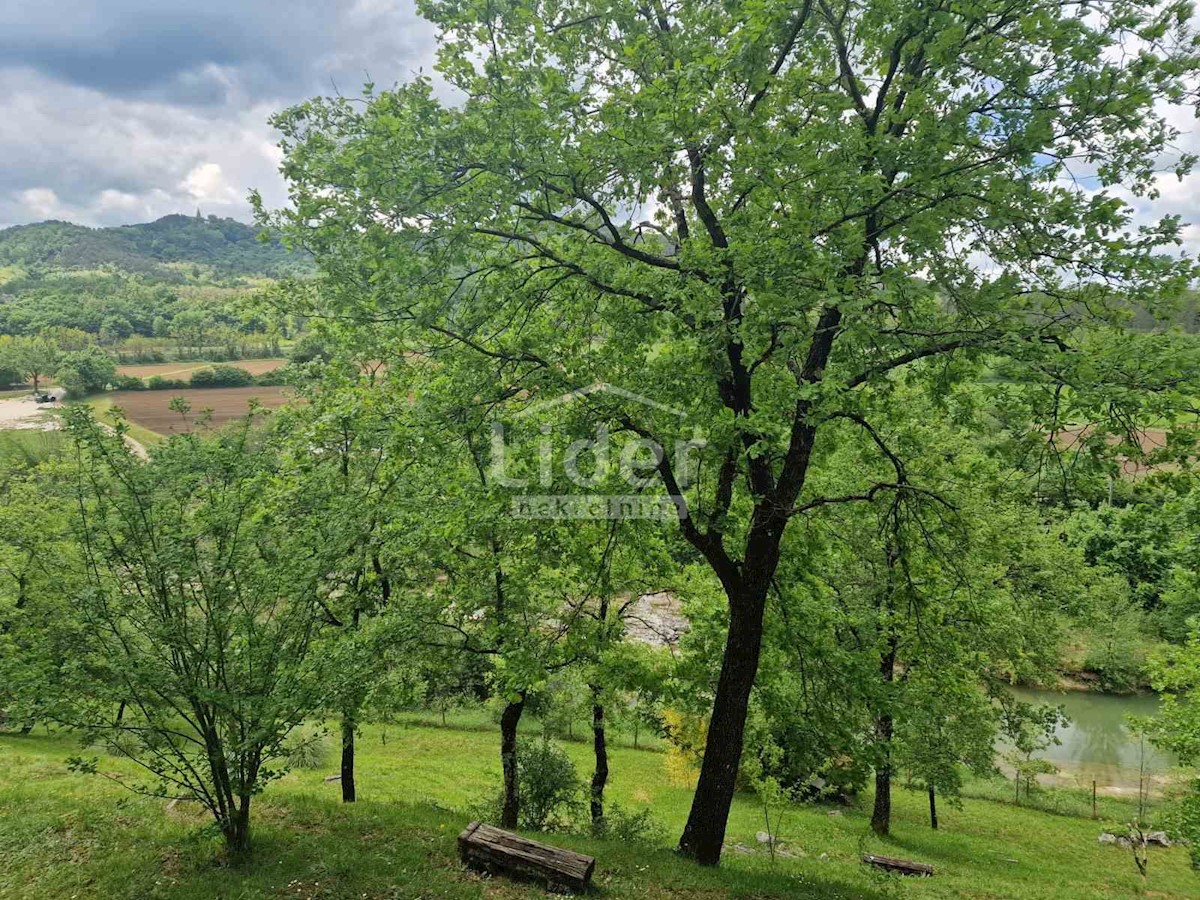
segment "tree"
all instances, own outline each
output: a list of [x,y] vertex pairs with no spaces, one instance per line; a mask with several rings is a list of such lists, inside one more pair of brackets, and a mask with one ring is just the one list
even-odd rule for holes
[[62,354],[57,363],[56,378],[72,397],[79,397],[105,389],[116,378],[116,362],[107,352],[94,345],[84,349],[71,351]]
[[[679,848],[704,864],[718,862],[762,646],[764,610],[790,521],[829,501],[909,489],[900,479],[864,483],[844,498],[813,495],[807,479],[831,422],[874,429],[863,407],[884,403],[899,379],[911,378],[936,395],[975,371],[970,362],[1008,360],[1022,377],[1076,388],[1056,395],[1062,417],[1107,409],[1080,326],[1123,320],[1132,299],[1155,315],[1195,272],[1191,259],[1160,254],[1180,240],[1175,218],[1135,229],[1116,185],[1140,196],[1153,192],[1159,157],[1174,135],[1158,105],[1182,101],[1194,87],[1196,67],[1184,3],[1125,0],[1080,14],[1051,0],[932,6],[925,0],[751,5],[569,2],[550,6],[531,0],[494,5],[428,0],[421,8],[440,30],[439,73],[464,99],[453,107],[439,103],[427,78],[365,99],[313,100],[277,117],[295,209],[271,218],[316,255],[324,274],[356,289],[333,292],[313,312],[405,325],[413,348],[454,347],[492,362],[513,403],[598,383],[625,386],[690,415],[687,424],[655,407],[596,401],[594,418],[669,446],[689,439],[695,421],[708,428],[703,482],[688,489],[669,452],[657,464],[662,490],[677,501],[679,531],[718,579],[728,599],[728,629],[700,779]],[[1067,176],[1080,161],[1102,186],[1095,191]]]
[[355,746],[360,713],[376,686],[389,687],[383,672],[390,659],[380,646],[392,632],[365,628],[369,620],[386,612],[392,602],[397,572],[393,557],[405,537],[406,511],[397,507],[394,498],[403,491],[413,454],[404,429],[394,427],[406,416],[407,394],[396,384],[393,390],[364,391],[356,368],[343,365],[327,368],[323,382],[308,385],[306,404],[279,417],[275,426],[287,442],[286,464],[287,508],[293,532],[322,574],[318,597],[325,629],[318,648],[329,672],[326,695],[330,710],[341,718],[341,788],[343,802],[357,801]]
[[[1173,648],[1151,659],[1152,686],[1162,693],[1162,704],[1157,717],[1148,724],[1148,731],[1156,744],[1178,755],[1181,765],[1195,766],[1200,760],[1200,622],[1183,648]],[[1192,777],[1189,790],[1176,813],[1178,831],[1190,842],[1190,853],[1193,867],[1200,870],[1200,777]]]
[[34,394],[39,393],[41,380],[56,371],[59,361],[59,350],[50,340],[40,337],[32,338],[16,338],[8,345],[7,352],[8,365],[22,379],[26,379],[32,383]]
[[[149,784],[122,783],[150,795],[195,799],[213,816],[233,856],[249,851],[251,799],[281,772],[282,741],[316,706],[320,678],[307,659],[318,616],[314,598],[318,572],[290,545],[287,522],[274,517],[269,504],[274,446],[247,421],[216,437],[176,436],[145,464],[127,451],[119,422],[114,436],[95,423],[84,409],[71,410],[68,422],[77,450],[73,527],[83,560],[81,588],[75,593],[64,627],[75,643],[41,687],[46,697],[47,718],[74,727],[112,753],[129,759],[153,777]],[[76,758],[77,769],[95,772],[95,762]]]

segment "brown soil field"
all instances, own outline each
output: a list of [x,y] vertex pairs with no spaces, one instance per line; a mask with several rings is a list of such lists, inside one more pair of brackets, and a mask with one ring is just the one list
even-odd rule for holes
[[[114,405],[120,407],[130,421],[158,434],[185,433],[191,431],[206,411],[212,411],[206,422],[206,427],[217,427],[231,420],[246,415],[251,399],[257,400],[261,406],[274,409],[283,405],[293,398],[293,392],[286,388],[269,386],[166,390],[150,391],[119,391],[106,395]],[[174,397],[183,397],[192,407],[186,418],[168,408]]]
[[[180,361],[175,362],[152,364],[131,364],[117,366],[117,374],[139,377],[145,379],[156,375],[181,379],[189,377],[191,373],[199,369],[208,368],[218,364],[210,362],[193,362]],[[232,361],[218,365],[228,365],[244,369],[255,375],[263,374],[282,367],[288,360],[281,358]]]

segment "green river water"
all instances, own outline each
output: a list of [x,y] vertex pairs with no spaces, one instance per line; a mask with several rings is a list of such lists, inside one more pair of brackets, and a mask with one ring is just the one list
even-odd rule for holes
[[1076,691],[1058,692],[1018,688],[1013,692],[1027,702],[1047,703],[1062,706],[1071,722],[1056,733],[1061,743],[1034,755],[1054,762],[1061,772],[1056,778],[1043,779],[1044,783],[1054,783],[1089,788],[1094,779],[1099,789],[1111,794],[1137,793],[1142,756],[1152,783],[1160,784],[1173,765],[1173,759],[1130,732],[1126,720],[1128,716],[1150,716],[1156,712],[1159,701],[1155,695],[1118,696]]

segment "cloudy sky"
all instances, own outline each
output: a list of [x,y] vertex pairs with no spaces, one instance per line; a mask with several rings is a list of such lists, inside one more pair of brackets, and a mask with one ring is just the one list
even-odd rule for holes
[[417,15],[410,0],[0,0],[0,226],[57,218],[93,225],[141,222],[175,212],[227,215],[248,221],[247,191],[258,187],[273,206],[284,200],[275,135],[265,122],[273,111],[316,94],[357,94],[368,77],[380,86],[406,80],[422,66],[428,73],[433,55],[432,30]]
[[[368,77],[381,87],[409,79],[419,68],[429,71],[433,54],[433,30],[414,13],[413,0],[0,0],[0,226],[56,218],[97,226],[144,221],[169,213],[196,211],[248,219],[247,191],[258,187],[272,206],[285,201],[274,134],[265,122],[274,111],[315,94],[357,94]],[[1134,200],[1141,220],[1169,213],[1200,221],[1200,173],[1182,182],[1166,172],[1158,180],[1163,195],[1155,201]],[[1200,152],[1200,130],[1190,111],[1176,110],[1170,116],[1185,132],[1178,149]],[[1189,249],[1200,251],[1200,228],[1187,231]]]

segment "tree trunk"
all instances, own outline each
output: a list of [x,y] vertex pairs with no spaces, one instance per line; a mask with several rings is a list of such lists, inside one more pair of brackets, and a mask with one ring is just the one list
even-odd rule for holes
[[934,831],[938,829],[938,824],[935,789],[931,784],[928,788],[928,794],[930,818],[931,827]]
[[888,836],[890,828],[891,800],[891,741],[893,726],[893,721],[890,715],[879,716],[876,725],[876,734],[882,745],[882,758],[876,768],[875,777],[875,796],[871,825],[872,831],[881,836]]
[[517,745],[518,727],[525,701],[525,692],[520,692],[518,702],[507,702],[501,717],[501,759],[503,772],[504,792],[501,820],[501,826],[510,829],[516,828],[518,824],[520,803],[517,764]]
[[228,817],[222,829],[226,847],[231,857],[238,858],[245,857],[250,851],[250,815],[251,795],[242,795],[237,806],[229,810]]
[[590,811],[593,830],[598,831],[602,829],[604,816],[604,792],[609,773],[605,725],[605,710],[599,699],[599,688],[593,685],[592,689],[593,699],[593,744],[595,763],[590,792]]
[[341,729],[342,744],[341,755],[341,782],[342,800],[346,803],[352,803],[356,801],[355,769],[355,733],[356,729],[354,717],[351,713],[347,712],[342,716]]
[[679,843],[679,853],[704,865],[718,865],[742,753],[744,732],[750,696],[757,673],[762,640],[765,588],[757,594],[731,599],[729,627],[720,676],[717,684],[701,770],[688,819]]

